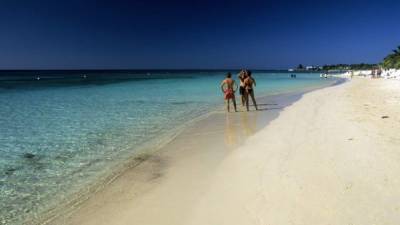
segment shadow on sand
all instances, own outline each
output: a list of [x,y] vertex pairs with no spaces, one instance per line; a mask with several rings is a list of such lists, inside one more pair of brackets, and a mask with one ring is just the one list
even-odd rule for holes
[[[273,103],[269,103],[271,104],[265,103],[260,103],[262,104],[257,104],[258,106],[267,105],[277,105],[279,104]],[[255,106],[253,105],[248,105],[251,106]]]
[[[257,111],[263,111],[272,110],[276,110],[283,109],[283,107],[276,107],[272,108],[259,108]],[[257,110],[249,110],[251,111],[255,111]]]
[[[251,108],[248,112],[264,111],[273,110],[279,110],[285,108],[283,107],[270,107],[268,108],[259,108],[258,110],[252,109]],[[245,109],[238,109],[237,112],[247,112],[247,110]],[[230,111],[233,112],[235,111]]]

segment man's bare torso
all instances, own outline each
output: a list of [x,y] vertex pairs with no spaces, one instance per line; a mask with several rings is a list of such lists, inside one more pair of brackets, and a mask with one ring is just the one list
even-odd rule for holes
[[234,80],[230,78],[227,78],[222,82],[226,84],[226,88],[228,89],[232,89],[233,90],[235,82]]

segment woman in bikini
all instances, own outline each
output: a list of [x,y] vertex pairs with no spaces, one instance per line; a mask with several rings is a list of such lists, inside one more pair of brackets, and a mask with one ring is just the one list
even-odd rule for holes
[[222,91],[224,94],[224,98],[227,102],[227,110],[229,113],[230,109],[230,100],[232,100],[234,107],[235,112],[237,112],[235,96],[235,94],[234,94],[237,89],[237,85],[235,81],[231,77],[231,73],[228,72],[226,78],[222,81],[220,86]]
[[242,69],[239,74],[238,77],[238,78],[240,82],[239,88],[239,92],[241,96],[242,107],[243,106],[245,106],[245,88],[244,81],[246,78],[246,70]]
[[252,99],[253,104],[255,107],[257,111],[258,109],[257,104],[254,96],[254,92],[253,85],[256,86],[256,84],[255,80],[252,78],[251,73],[252,75],[251,71],[247,71],[247,77],[244,81],[245,87],[245,98],[247,111],[249,111],[249,95]]

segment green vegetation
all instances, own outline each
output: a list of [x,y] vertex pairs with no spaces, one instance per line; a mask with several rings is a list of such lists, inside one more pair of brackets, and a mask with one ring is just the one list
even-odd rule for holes
[[325,65],[323,66],[323,70],[368,70],[377,69],[378,67],[378,65],[376,64],[369,64],[362,63],[358,64],[341,64],[329,65]]
[[396,49],[392,51],[394,52],[385,57],[382,63],[382,67],[386,69],[390,69],[392,68],[396,69],[400,69],[400,46],[398,46],[397,49]]
[[325,65],[321,67],[319,66],[314,66],[310,68],[309,67],[305,67],[301,64],[298,65],[296,69],[296,71],[330,71],[334,70],[338,71],[357,70],[369,70],[378,69],[380,65],[376,64],[369,64],[361,63],[359,64],[341,64]]
[[335,70],[339,71],[354,70],[369,70],[378,69],[383,67],[385,69],[400,69],[400,46],[398,46],[396,50],[395,48],[390,54],[385,57],[382,63],[378,64],[367,64],[363,63],[357,64],[341,64],[325,65],[321,67],[314,67],[310,68],[306,67],[301,64],[298,65],[296,69],[298,71],[306,70],[309,71],[309,70],[314,71],[319,71],[323,70],[324,71]]

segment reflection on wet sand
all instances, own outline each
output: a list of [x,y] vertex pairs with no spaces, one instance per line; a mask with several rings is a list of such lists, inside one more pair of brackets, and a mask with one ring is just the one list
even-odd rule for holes
[[257,120],[259,112],[242,112],[233,114],[229,113],[225,115],[225,126],[224,137],[226,146],[230,148],[234,148],[238,146],[244,139],[254,134],[257,130]]
[[224,136],[225,138],[225,143],[227,147],[232,148],[236,147],[238,145],[238,141],[237,130],[235,122],[236,116],[231,114],[226,114],[226,119]]
[[251,113],[241,113],[240,117],[241,119],[242,131],[245,132],[241,135],[245,135],[243,136],[248,137],[252,135],[256,132],[258,112],[253,112]]

